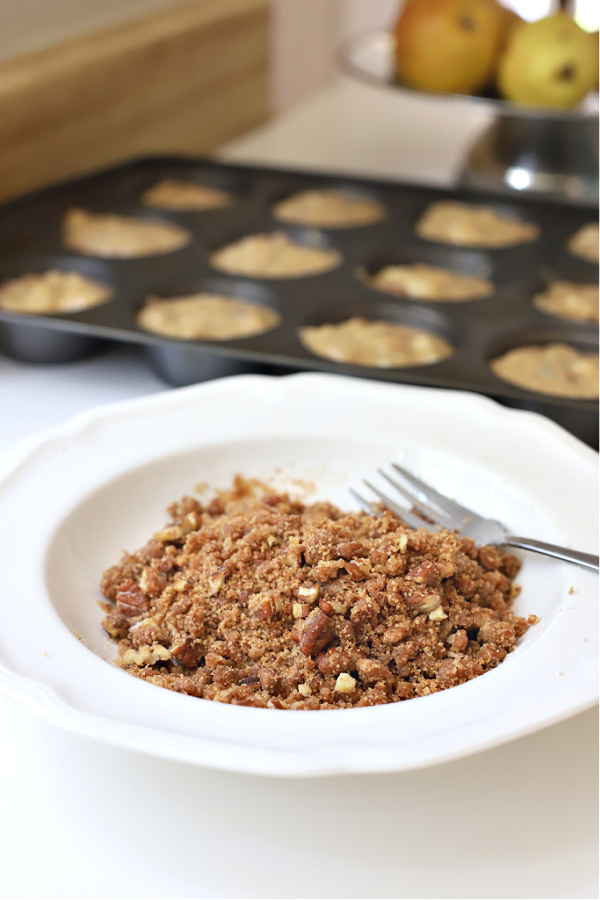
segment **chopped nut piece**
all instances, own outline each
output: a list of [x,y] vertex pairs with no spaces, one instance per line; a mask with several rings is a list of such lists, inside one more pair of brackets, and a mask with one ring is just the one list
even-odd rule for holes
[[154,538],[161,542],[171,542],[180,540],[183,535],[180,525],[173,525],[154,533]]
[[198,529],[200,522],[197,516],[193,511],[185,516],[179,527],[181,531],[182,537],[193,531]]
[[441,606],[438,606],[429,613],[429,619],[432,621],[441,621],[448,618],[447,614],[446,614]]
[[352,693],[356,686],[356,679],[348,673],[342,673],[336,678],[335,690],[342,693]]
[[298,587],[297,594],[298,598],[304,601],[311,603],[315,602],[319,597],[321,588],[319,584],[303,583]]
[[139,586],[144,593],[149,596],[154,596],[158,594],[164,589],[166,582],[166,578],[160,573],[150,567],[145,567],[143,570],[139,580]]
[[333,599],[328,601],[334,613],[344,616],[350,607],[350,603]]
[[351,561],[347,561],[344,563],[344,567],[353,580],[357,581],[361,581],[367,578],[370,574],[372,565],[370,559],[366,558],[364,559],[355,559]]
[[215,572],[209,576],[208,582],[209,586],[209,592],[211,596],[219,592],[223,585],[225,581],[226,574],[224,570],[220,569]]
[[269,619],[276,615],[279,610],[279,606],[276,599],[273,596],[261,597],[260,596],[250,604],[253,614],[256,619],[262,620]]
[[414,598],[407,598],[407,602],[411,604],[414,610],[419,613],[430,612],[441,605],[439,594],[431,594],[426,596],[418,596]]
[[437,569],[434,563],[430,562],[425,562],[411,570],[408,574],[408,577],[419,584],[425,584],[431,581],[437,573]]
[[136,651],[132,649],[126,651],[123,655],[122,661],[125,666],[133,665],[138,666],[151,666],[160,661],[167,661],[171,659],[171,654],[168,649],[159,644],[155,644],[151,647],[145,646]]
[[319,601],[319,607],[326,615],[331,617],[336,613],[330,601],[324,599]]
[[143,592],[135,581],[129,580],[122,583],[116,593],[116,611],[128,617],[136,616],[148,609],[150,604],[148,598]]
[[180,592],[186,591],[189,586],[186,578],[180,578],[172,584],[175,591]]
[[305,621],[305,625],[300,642],[300,651],[307,656],[314,656],[328,644],[332,637],[332,633],[330,625],[330,619],[319,609],[314,609]]
[[289,566],[298,566],[300,561],[301,552],[300,547],[300,538],[297,536],[291,536],[287,544],[287,548],[284,548],[284,557],[285,563]]
[[312,691],[309,685],[305,684],[299,684],[298,689],[299,693],[306,697],[311,695]]
[[179,661],[184,666],[191,668],[197,665],[201,652],[200,648],[194,640],[188,636],[183,636],[175,640],[171,645],[171,655]]

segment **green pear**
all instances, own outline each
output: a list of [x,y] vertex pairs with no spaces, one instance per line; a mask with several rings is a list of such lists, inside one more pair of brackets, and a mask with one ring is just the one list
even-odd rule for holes
[[504,53],[499,61],[497,79],[498,89],[504,98],[519,104],[568,107],[576,105],[596,86],[598,75],[598,60],[594,37],[580,28],[567,13],[558,13],[534,22],[520,24],[511,34]]

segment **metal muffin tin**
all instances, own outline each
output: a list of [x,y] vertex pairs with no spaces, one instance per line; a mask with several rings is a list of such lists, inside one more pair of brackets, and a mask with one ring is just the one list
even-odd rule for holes
[[[238,372],[254,371],[285,372],[312,369],[386,381],[474,391],[512,407],[534,410],[546,415],[589,444],[598,447],[598,402],[540,395],[505,383],[491,372],[488,361],[509,348],[523,344],[563,341],[585,350],[598,349],[597,327],[569,322],[534,309],[531,297],[554,278],[597,283],[598,267],[570,255],[567,241],[580,226],[598,218],[597,209],[536,199],[427,187],[359,178],[223,164],[207,159],[150,157],[132,161],[22,197],[0,207],[0,281],[55,267],[80,272],[109,284],[115,293],[109,302],[80,312],[51,315],[17,314],[0,309],[0,350],[22,361],[40,363],[64,362],[88,356],[110,340],[144,345],[150,365],[169,383],[181,385]],[[354,315],[387,319],[437,332],[455,347],[452,357],[432,365],[386,369],[340,364],[317,357],[303,346],[297,333],[302,326],[343,320]],[[177,340],[141,331],[135,317],[149,296],[174,296],[202,290],[221,293],[268,305],[280,312],[281,325],[261,335],[218,342]],[[92,211],[161,219],[177,223],[190,231],[190,243],[178,251],[129,259],[104,259],[67,251],[61,238],[64,213],[74,205]],[[486,205],[539,224],[539,240],[506,249],[471,249],[430,242],[415,236],[415,222],[430,204],[444,198]],[[208,257],[217,248],[248,234],[283,231],[298,240],[338,250],[343,260],[337,268],[322,274],[290,278],[243,278],[222,273],[211,266]],[[435,302],[393,297],[369,287],[367,276],[384,264],[420,262],[484,276],[495,284],[492,297],[458,302]],[[277,201],[304,189],[333,187],[345,189],[378,200],[387,211],[384,220],[363,226],[320,230],[289,225],[275,220],[270,212]],[[184,213],[142,205],[142,192],[166,177],[195,181],[233,193],[236,201],[229,207]]]

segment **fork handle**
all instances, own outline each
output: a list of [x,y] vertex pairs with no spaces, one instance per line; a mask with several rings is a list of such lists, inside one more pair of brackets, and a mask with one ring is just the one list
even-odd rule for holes
[[512,535],[508,535],[502,542],[510,546],[539,553],[570,562],[597,572],[599,571],[599,557],[592,554],[576,551],[535,540]]

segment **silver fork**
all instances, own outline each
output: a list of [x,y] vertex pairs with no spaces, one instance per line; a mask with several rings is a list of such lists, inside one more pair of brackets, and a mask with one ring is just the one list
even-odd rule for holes
[[[507,528],[499,521],[484,518],[434,489],[397,464],[391,463],[400,480],[393,478],[381,469],[377,470],[400,495],[410,502],[412,508],[407,508],[396,502],[367,480],[362,481],[377,497],[381,503],[397,515],[408,525],[413,528],[425,527],[429,530],[440,528],[457,531],[460,535],[472,537],[478,545],[510,546],[558,558],[598,572],[599,568],[598,556],[510,534]],[[366,512],[373,513],[377,507],[377,501],[370,502],[350,487],[351,493]]]

